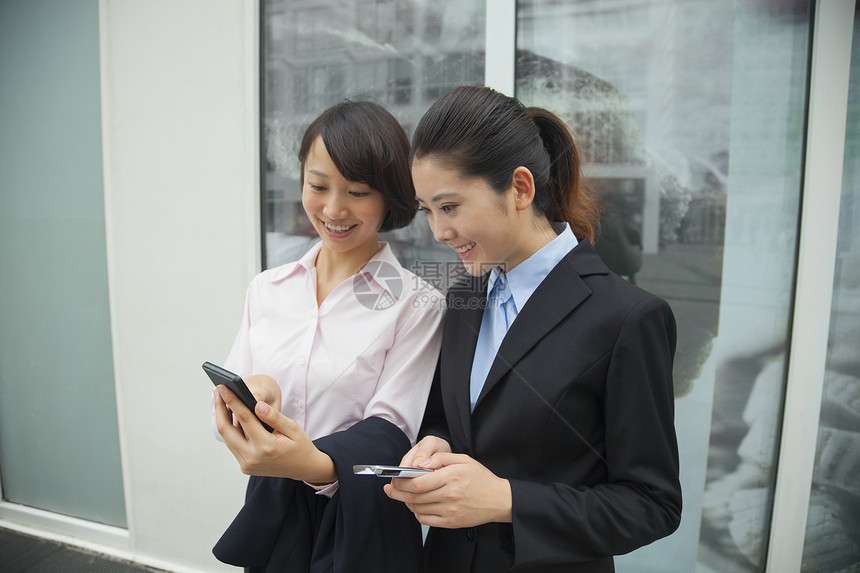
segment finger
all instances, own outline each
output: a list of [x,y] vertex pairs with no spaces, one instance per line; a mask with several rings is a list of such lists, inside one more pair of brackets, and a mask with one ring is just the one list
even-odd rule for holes
[[423,439],[415,446],[412,459],[407,465],[422,467],[429,467],[430,459],[434,454],[447,446],[447,442],[435,436],[428,436]]
[[246,407],[238,397],[224,385],[219,385],[216,389],[226,406],[232,412],[234,421],[238,421],[239,429],[245,435],[256,426],[263,432],[268,433],[262,426],[252,411]]
[[442,499],[441,489],[447,484],[447,480],[445,476],[435,472],[415,478],[398,478],[392,479],[391,483],[392,493],[391,497],[400,501],[417,504],[426,503],[433,503]]
[[409,504],[415,504],[419,503],[417,500],[419,494],[407,491],[399,487],[393,483],[396,480],[392,480],[392,483],[385,484],[383,488],[385,494],[391,499]]
[[217,387],[213,392],[214,414],[215,412],[216,426],[218,431],[223,437],[228,428],[233,428],[233,424],[234,420],[232,412],[230,411]]
[[258,402],[255,408],[256,415],[276,431],[290,438],[295,439],[301,436],[304,432],[300,425],[292,419],[285,416],[281,413],[264,402]]
[[433,454],[429,462],[425,467],[436,469],[444,468],[451,465],[475,463],[475,460],[469,456],[464,454],[455,454],[447,452],[438,452]]
[[219,392],[215,389],[213,400],[215,409],[216,423],[216,428],[223,439],[225,444],[241,464],[244,458],[245,446],[245,436],[241,427],[237,427],[233,425],[233,415],[228,408],[222,398]]
[[398,501],[413,503],[417,503],[416,496],[420,495],[410,487],[410,479],[392,479],[390,483],[384,485],[383,490],[389,497]]
[[419,444],[415,444],[403,457],[399,465],[409,467],[415,467],[415,460],[416,452],[419,448]]
[[275,380],[269,376],[265,375],[254,375],[244,378],[245,382],[251,392],[257,400],[265,402],[274,407],[279,407],[280,403],[280,388]]
[[442,516],[430,513],[424,513],[420,511],[413,511],[413,514],[420,524],[437,528],[451,528],[452,526],[446,518]]

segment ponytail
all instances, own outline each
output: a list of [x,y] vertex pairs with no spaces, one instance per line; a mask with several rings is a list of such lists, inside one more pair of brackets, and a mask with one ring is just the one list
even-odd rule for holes
[[579,151],[568,128],[557,116],[542,108],[526,108],[517,100],[486,87],[460,86],[449,91],[434,102],[416,127],[411,152],[412,160],[431,156],[455,169],[464,177],[481,177],[500,194],[510,187],[514,170],[522,165],[531,171],[535,184],[534,208],[550,222],[567,221],[576,236],[594,242],[598,224],[596,201],[584,188],[581,182]]
[[545,192],[546,202],[545,214],[550,221],[568,221],[576,237],[584,237],[594,243],[599,226],[599,210],[596,198],[586,190],[582,182],[580,153],[572,134],[562,120],[548,110],[537,107],[528,107],[525,111],[538,127],[541,139],[550,161],[550,170]]

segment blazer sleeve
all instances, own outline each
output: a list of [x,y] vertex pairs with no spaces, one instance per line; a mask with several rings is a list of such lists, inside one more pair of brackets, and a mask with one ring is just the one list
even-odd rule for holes
[[512,540],[505,544],[512,552],[506,557],[512,565],[525,566],[582,561],[626,553],[671,533],[679,526],[681,512],[681,497],[677,443],[674,428],[674,407],[672,367],[676,341],[676,324],[669,305],[657,297],[648,297],[638,303],[625,317],[609,360],[604,397],[606,482],[592,487],[576,483],[540,483],[511,480],[513,507]]
[[317,447],[333,459],[338,474],[339,490],[331,499],[314,493],[313,489],[292,479],[251,476],[245,504],[212,551],[221,562],[267,572],[293,570],[314,573],[350,573],[360,562],[362,571],[385,573],[391,571],[418,572],[421,543],[420,526],[406,506],[387,497],[382,488],[385,481],[374,476],[353,475],[352,465],[373,463],[397,464],[409,446],[409,440],[397,426],[383,419],[373,417],[361,421],[346,430],[315,440]]
[[327,530],[333,541],[325,545],[335,548],[334,569],[323,569],[335,573],[350,573],[360,562],[362,571],[385,573],[392,571],[413,572],[418,570],[422,540],[420,526],[405,504],[392,500],[384,493],[383,486],[387,481],[374,476],[353,474],[353,466],[361,464],[381,464],[396,465],[412,444],[400,428],[383,418],[370,417],[343,431],[315,440],[315,445],[333,459],[337,471],[339,487],[335,509],[337,513],[330,521],[335,524]]

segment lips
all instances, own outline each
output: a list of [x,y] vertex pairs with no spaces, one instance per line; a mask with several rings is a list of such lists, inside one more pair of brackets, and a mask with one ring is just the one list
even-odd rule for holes
[[354,228],[359,225],[355,224],[351,225],[337,225],[324,221],[322,221],[324,227],[327,233],[332,236],[343,236],[347,234]]
[[453,247],[453,248],[461,258],[466,258],[471,251],[476,245],[474,241],[467,243],[458,247]]

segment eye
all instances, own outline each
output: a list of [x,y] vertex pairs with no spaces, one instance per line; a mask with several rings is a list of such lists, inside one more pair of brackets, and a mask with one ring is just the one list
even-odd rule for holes
[[355,191],[351,191],[350,194],[351,196],[359,198],[367,196],[371,194],[369,192]]
[[446,204],[448,205],[444,205],[440,206],[440,210],[445,213],[449,213],[456,209],[457,205],[453,204]]
[[318,185],[308,182],[307,184],[313,191],[320,192],[327,190],[324,186]]

